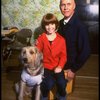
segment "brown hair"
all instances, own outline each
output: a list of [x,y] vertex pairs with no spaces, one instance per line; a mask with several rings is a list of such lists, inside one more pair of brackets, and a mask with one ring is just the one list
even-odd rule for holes
[[59,23],[57,17],[56,19],[56,15],[55,17],[52,13],[46,13],[48,14],[44,15],[42,20],[41,23],[42,28],[45,30],[45,25],[47,25],[51,23],[55,24],[56,25],[56,29],[58,29]]

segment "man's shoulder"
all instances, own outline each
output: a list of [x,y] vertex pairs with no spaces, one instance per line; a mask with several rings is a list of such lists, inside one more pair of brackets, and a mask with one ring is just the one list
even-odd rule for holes
[[75,23],[76,24],[80,26],[85,26],[84,21],[80,18],[78,14],[75,14],[73,18],[73,19]]
[[60,25],[62,22],[63,24],[64,18],[60,19],[59,21]]

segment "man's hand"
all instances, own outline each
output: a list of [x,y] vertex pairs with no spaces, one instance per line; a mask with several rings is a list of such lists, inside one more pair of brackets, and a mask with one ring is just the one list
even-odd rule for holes
[[72,72],[71,69],[66,70],[64,71],[65,73],[65,78],[69,79],[67,80],[71,80],[75,77],[75,73]]

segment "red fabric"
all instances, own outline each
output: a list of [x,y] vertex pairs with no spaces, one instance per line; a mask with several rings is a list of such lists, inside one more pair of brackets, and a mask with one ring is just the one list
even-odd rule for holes
[[36,42],[36,46],[37,46],[39,50],[43,52],[43,62],[44,68],[46,68],[50,70],[52,70],[56,67],[61,66],[61,68],[63,68],[65,63],[66,63],[67,59],[66,46],[65,39],[57,33],[57,36],[54,40],[50,46],[50,44],[46,36],[46,33],[43,33],[43,34],[39,36]]

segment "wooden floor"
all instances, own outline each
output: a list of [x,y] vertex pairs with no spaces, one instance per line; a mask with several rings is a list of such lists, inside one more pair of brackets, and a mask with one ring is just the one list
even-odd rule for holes
[[[99,66],[98,55],[91,55],[90,57],[83,67],[84,68],[82,68],[76,73],[76,77],[74,86],[73,91],[72,93],[68,95],[68,99],[66,100],[99,100],[99,97],[98,92],[99,88],[98,84],[99,85],[98,81],[99,81],[98,77],[100,76],[98,76],[99,70],[98,72],[99,67],[98,69]],[[1,84],[2,82],[1,87],[1,99],[4,100],[16,100],[16,96],[13,88],[14,84],[14,83],[18,81],[20,76],[20,71],[16,70],[18,71],[11,71],[7,73],[4,71],[2,71],[2,76],[1,74],[2,78],[1,76],[2,79]],[[17,66],[15,65],[19,63],[15,63],[14,59],[13,57],[12,61],[4,62],[7,64],[5,64],[6,66],[2,66],[5,67],[6,67],[9,63],[10,65],[12,62],[12,66]],[[31,99],[26,99],[29,100]]]

